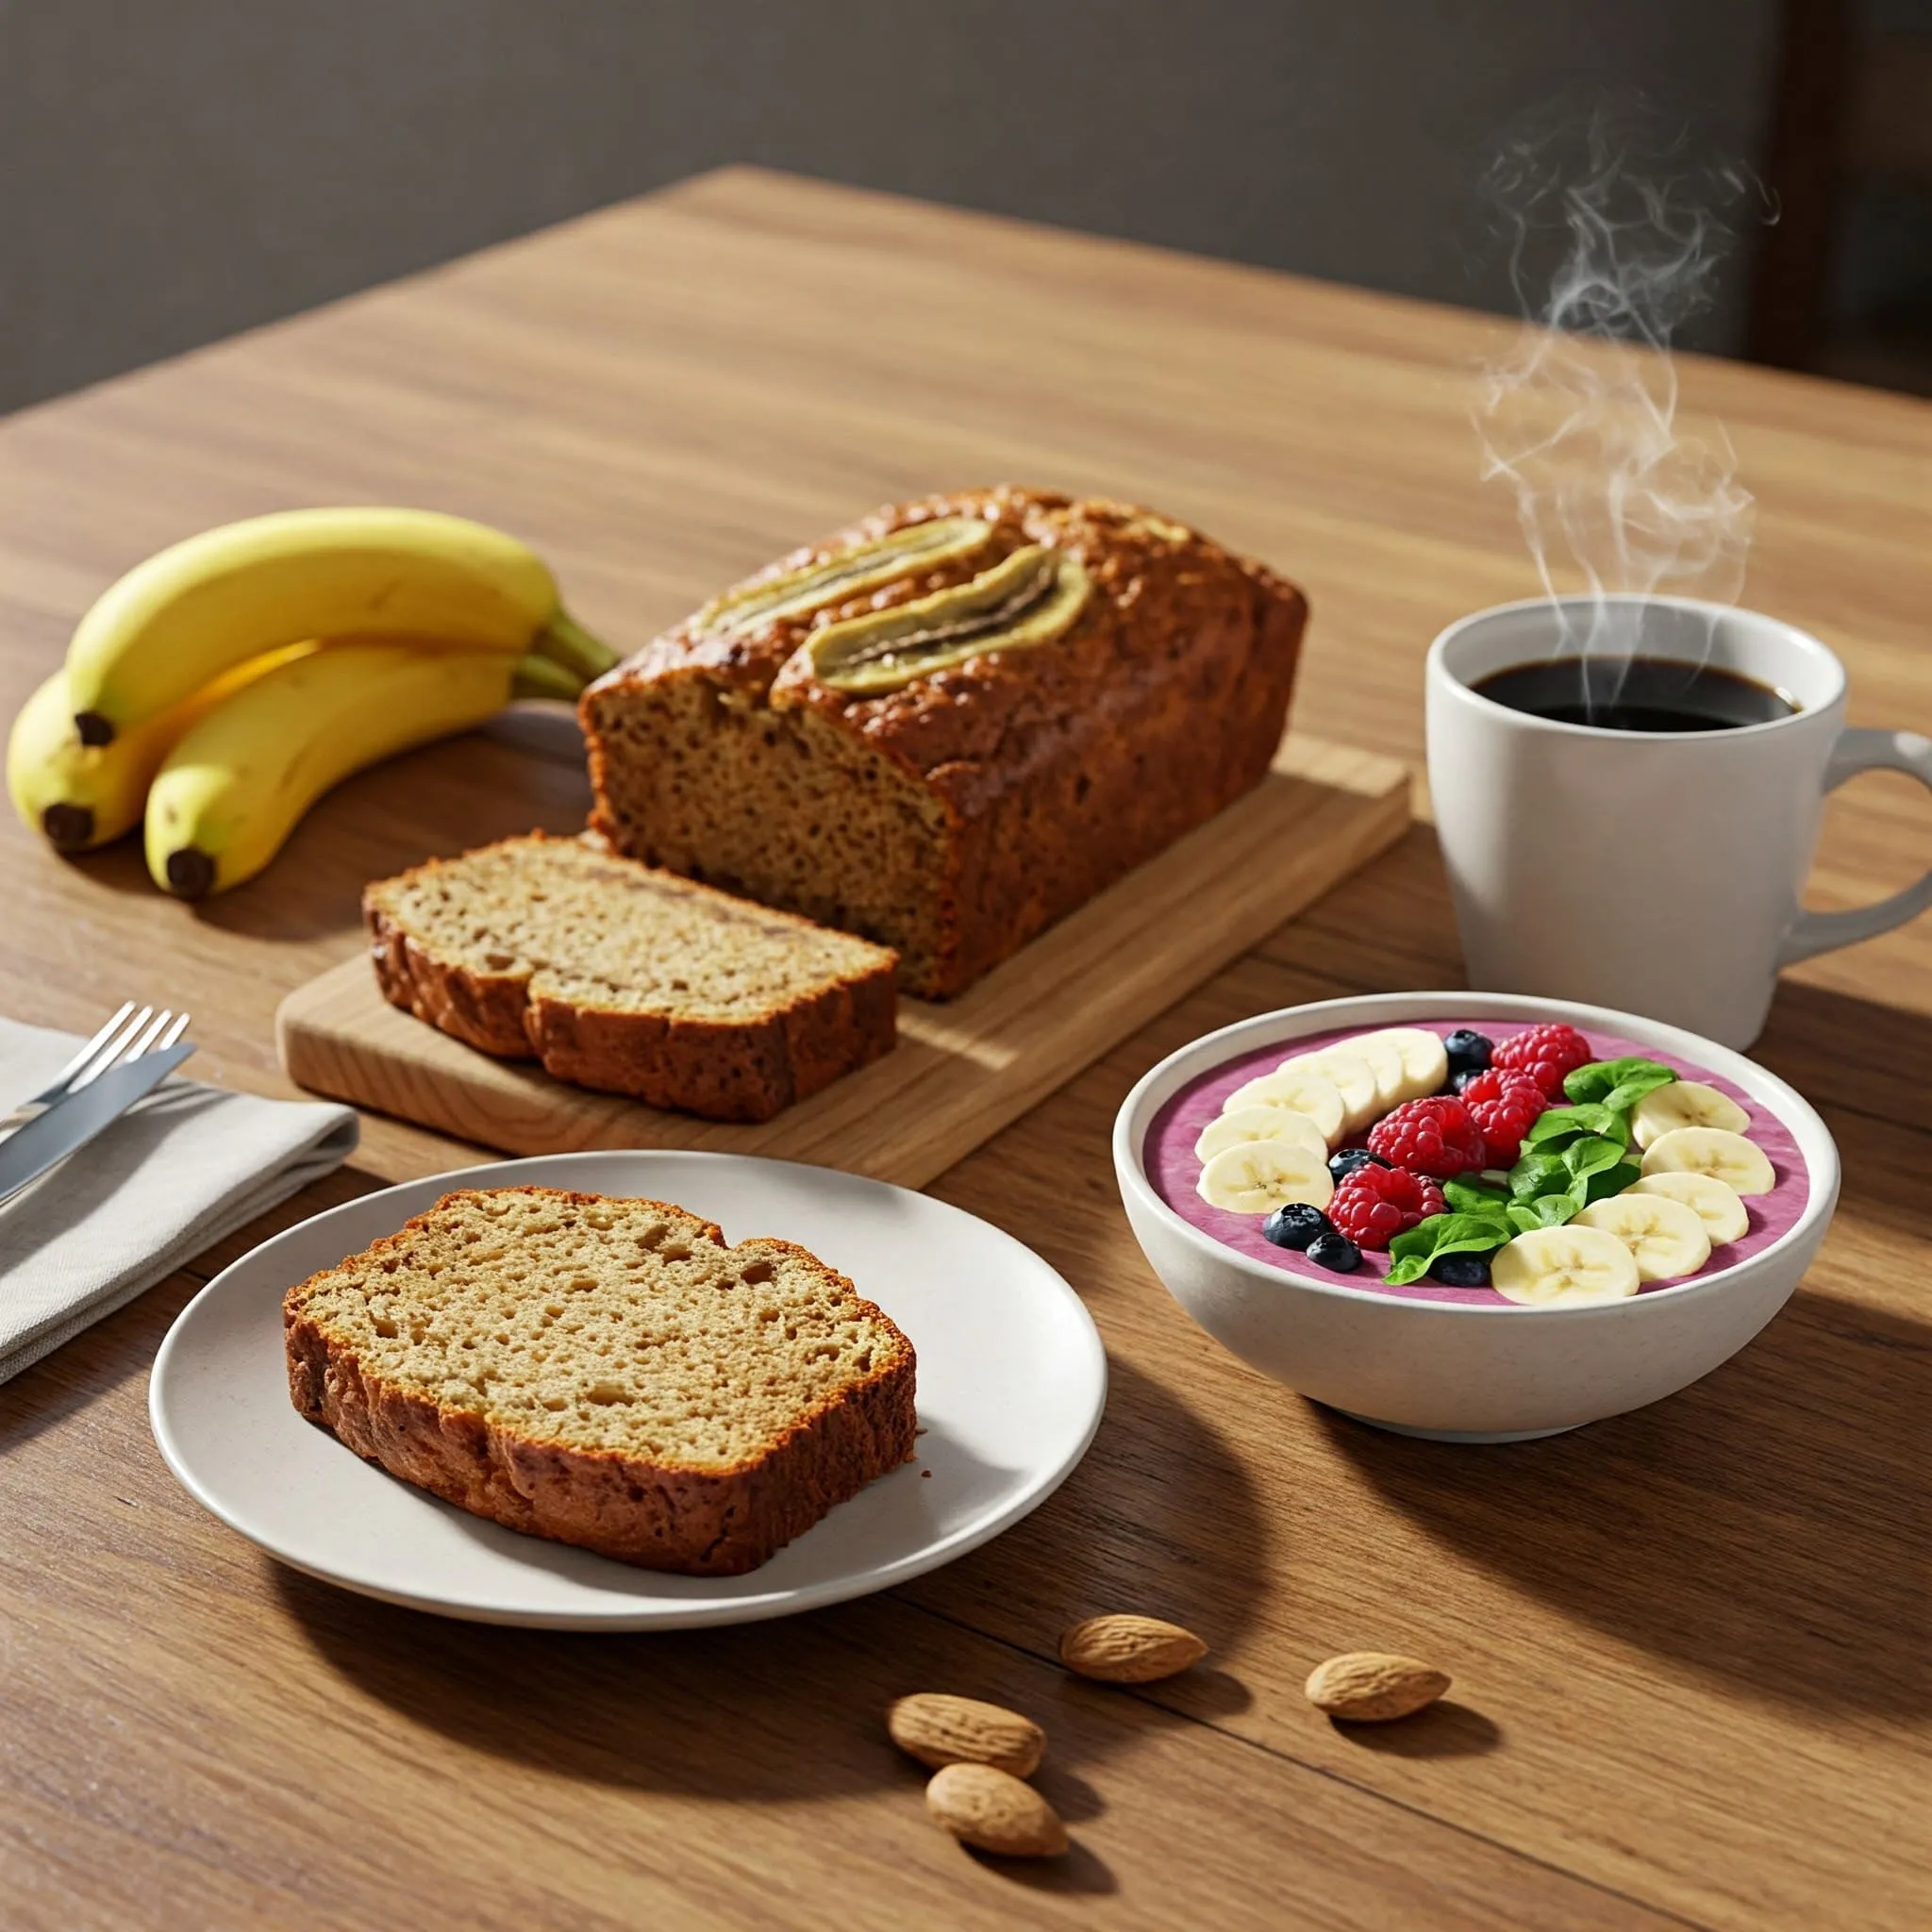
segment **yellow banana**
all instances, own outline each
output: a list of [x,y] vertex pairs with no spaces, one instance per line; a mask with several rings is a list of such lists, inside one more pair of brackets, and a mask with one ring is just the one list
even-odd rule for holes
[[[513,696],[533,691],[518,658],[505,651],[425,650],[406,642],[349,641],[276,668],[207,711],[169,751],[149,790],[145,814],[145,853],[150,875],[164,889],[191,900],[240,884],[269,863],[313,801],[346,775],[403,750],[481,724]],[[546,667],[538,694],[547,695],[556,667]]]
[[539,650],[588,678],[609,667],[615,657],[563,612],[555,580],[541,558],[515,538],[467,520],[420,509],[345,508],[284,511],[212,529],[155,555],[111,586],[82,619],[68,646],[67,671],[76,729],[84,744],[100,746],[178,703],[230,667],[271,648],[307,638],[402,634],[510,659]]
[[38,688],[13,722],[6,753],[8,793],[22,820],[64,853],[90,850],[118,838],[142,822],[147,790],[164,757],[194,722],[217,703],[269,670],[318,648],[313,641],[304,641],[245,661],[181,703],[141,723],[104,747],[84,746],[75,729],[70,688],[65,670],[58,670]]

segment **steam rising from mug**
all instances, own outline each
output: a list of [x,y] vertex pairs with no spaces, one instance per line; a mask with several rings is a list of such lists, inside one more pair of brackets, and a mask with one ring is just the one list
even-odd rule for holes
[[1482,186],[1509,242],[1511,275],[1526,322],[1511,356],[1483,372],[1475,414],[1486,480],[1506,479],[1515,490],[1521,524],[1550,597],[1577,575],[1592,603],[1556,606],[1559,652],[1628,657],[1638,648],[1641,611],[1605,601],[1612,593],[1680,593],[1734,603],[1743,583],[1754,498],[1737,480],[1735,453],[1721,425],[1694,432],[1677,424],[1678,384],[1670,346],[1684,323],[1711,307],[1718,273],[1737,234],[1726,214],[1760,191],[1742,169],[1695,164],[1683,133],[1663,128],[1653,114],[1600,107],[1589,115],[1511,142],[1490,167]]

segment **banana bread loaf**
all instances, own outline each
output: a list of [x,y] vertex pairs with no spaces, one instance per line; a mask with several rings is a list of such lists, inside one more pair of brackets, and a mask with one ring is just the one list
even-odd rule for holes
[[759,1122],[892,1048],[895,1038],[894,957],[885,949],[571,840],[531,834],[423,865],[366,888],[363,900],[377,983],[389,1001],[471,1045],[499,1057],[538,1059],[554,1077],[712,1118]]
[[955,995],[1052,923],[1261,781],[1281,737],[1307,607],[1297,589],[1187,528],[1135,507],[1006,486],[895,506],[775,565],[716,600],[591,687],[581,703],[595,798],[592,824],[616,850],[893,946],[904,990],[931,998]]
[[285,1347],[293,1407],[367,1460],[476,1515],[650,1569],[715,1575],[747,1572],[914,1452],[916,1357],[904,1334],[848,1281],[792,1242],[758,1238],[728,1247],[719,1227],[669,1204],[529,1187],[450,1192],[395,1234],[289,1289],[284,1301]]

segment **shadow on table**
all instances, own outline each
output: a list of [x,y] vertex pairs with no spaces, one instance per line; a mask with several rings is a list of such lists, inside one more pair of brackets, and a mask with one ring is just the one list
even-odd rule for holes
[[[320,1655],[362,1692],[460,1744],[547,1774],[623,1789],[739,1804],[795,1805],[871,1791],[893,1794],[909,1821],[922,1821],[925,1772],[889,1743],[882,1720],[891,1699],[914,1687],[960,1686],[1020,1707],[1042,1711],[1039,1670],[884,1595],[801,1617],[731,1628],[643,1635],[556,1633],[457,1623],[377,1604],[275,1566],[270,1574],[284,1604]],[[1071,1827],[1075,1849],[1049,1868],[989,1859],[990,1867],[1033,1888],[1107,1893],[1118,1888],[1106,1863],[1077,1841],[1081,1824],[1106,1808],[1091,1782],[1064,1760],[1083,1744],[1056,1729],[1056,1761],[1036,1781]]]
[[1752,1057],[1792,1083],[1815,1107],[1846,1106],[1922,1128],[1932,1122],[1926,1095],[1932,1091],[1932,1012],[1871,1002],[1832,989],[1788,979],[1781,980],[1765,1031],[1750,1050]]
[[1503,1740],[1500,1727],[1485,1714],[1449,1697],[1397,1724],[1329,1722],[1353,1746],[1377,1755],[1417,1761],[1482,1756],[1495,1750]]
[[[358,927],[362,889],[370,880],[388,876],[424,860],[535,829],[568,835],[581,830],[591,803],[582,759],[568,764],[541,749],[544,720],[508,718],[498,727],[431,744],[352,776],[313,807],[264,874],[228,891],[196,903],[195,915],[208,924],[247,937],[283,941],[307,940]],[[561,718],[575,741],[575,723]]]
[[[1110,1357],[1107,1421],[1087,1457],[1047,1505],[994,1541],[898,1592],[924,1607],[1052,1662],[1061,1631],[1083,1617],[1124,1609],[1162,1617],[1198,1632],[1217,1654],[1235,1651],[1253,1620],[1267,1576],[1277,1519],[1265,1507],[1239,1453],[1207,1418],[1117,1355]],[[1067,1695],[1119,1709],[1127,1702],[1141,1706],[1151,1725],[1226,1717],[1249,1707],[1251,1692],[1211,1664],[1128,1693],[1067,1678]]]
[[136,833],[90,852],[50,855],[92,883],[119,893],[154,896],[158,891],[147,872],[138,827]]
[[[1074,1829],[1104,1808],[1104,1764],[1187,1720],[1136,1694],[1077,1681],[1048,1661],[1064,1624],[1098,1607],[1147,1607],[1148,1561],[1161,1562],[1169,1613],[1195,1615],[1224,1643],[1247,1623],[1258,1586],[1264,1526],[1250,1487],[1220,1435],[1157,1384],[1116,1362],[1108,1415],[1088,1464],[1036,1513],[994,1543],[911,1588],[790,1619],[735,1627],[644,1635],[557,1633],[458,1623],[366,1600],[275,1566],[270,1571],[284,1604],[320,1656],[362,1692],[460,1743],[547,1772],[615,1786],[735,1802],[791,1804],[863,1790],[899,1790],[916,1807],[926,1775],[886,1740],[882,1717],[892,1698],[919,1689],[944,1689],[1005,1703],[1038,1716],[1055,1739],[1054,1757],[1037,1782]],[[1040,1866],[990,1861],[1026,1887],[1089,1892],[1116,1889],[1104,1861],[1079,1845],[1069,1858]],[[1200,1516],[1186,1501],[1194,1481],[1215,1483],[1223,1498],[1215,1519],[1243,1557],[1200,1573],[1186,1549]],[[1175,1475],[1125,1491],[1151,1428]],[[1210,1707],[1240,1707],[1248,1693],[1222,1673],[1206,1672],[1199,1690]]]
[[1027,1890],[1044,1892],[1108,1895],[1120,1891],[1119,1883],[1110,1868],[1074,1836],[1067,1853],[1062,1857],[1039,1860],[998,1858],[968,1851],[964,1856]]
[[613,1786],[724,1800],[785,1803],[895,1784],[902,1761],[884,1736],[882,1710],[900,1687],[893,1665],[926,1638],[905,1608],[883,1597],[789,1620],[724,1628],[643,1634],[553,1632],[463,1623],[383,1605],[276,1567],[271,1573],[283,1601],[321,1657],[359,1690],[408,1718],[470,1747],[550,1773]]
[[[421,747],[348,778],[315,804],[262,874],[194,905],[193,916],[220,929],[257,939],[295,942],[358,928],[362,887],[424,860],[534,829],[571,835],[582,829],[591,801],[575,719],[559,706],[516,707],[478,731]],[[138,832],[93,852],[65,857],[64,861],[96,886],[129,895],[156,897]]]
[[[1760,1699],[1905,1717],[1932,1715],[1932,1674],[1924,1663],[1928,1591],[1932,1591],[1932,1324],[1830,1295],[1831,1237],[1812,1281],[1743,1353],[1690,1389],[1645,1409],[1541,1442],[1462,1450],[1413,1441],[1319,1410],[1333,1440],[1391,1500],[1459,1552],[1558,1607],[1566,1616],[1700,1673],[1734,1679]],[[1846,1121],[1844,1206],[1861,1224],[1910,1230],[1898,1248],[1902,1269],[1919,1270],[1932,1225],[1924,1177],[1878,1166],[1881,1125]]]

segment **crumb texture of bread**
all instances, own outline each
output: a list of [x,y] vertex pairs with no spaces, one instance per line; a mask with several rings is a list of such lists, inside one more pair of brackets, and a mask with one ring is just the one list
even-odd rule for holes
[[537,1058],[555,1077],[711,1118],[763,1121],[891,1048],[896,1033],[895,957],[884,948],[574,840],[531,834],[423,865],[366,889],[363,903],[378,985],[389,1001],[477,1049],[502,1057]]
[[[1295,587],[1184,526],[1134,506],[1003,486],[893,506],[750,579],[779,581],[924,521],[976,518],[990,528],[985,544],[929,563],[913,555],[903,576],[825,601],[733,625],[708,606],[591,686],[579,705],[591,755],[594,827],[616,850],[895,947],[903,990],[921,997],[952,997],[1060,917],[1262,781],[1282,737],[1307,609]],[[984,652],[874,695],[853,695],[819,681],[810,639],[826,625],[957,588],[1034,543],[1074,553],[1091,590],[1073,628],[1045,645]]]
[[673,1205],[536,1188],[452,1191],[395,1234],[289,1289],[283,1306],[291,1395],[296,1409],[367,1460],[478,1516],[646,1568],[695,1574],[736,1574],[757,1567],[867,1484],[911,1458],[916,1432],[914,1351],[904,1334],[848,1281],[795,1243],[759,1238],[726,1246],[720,1228]]

